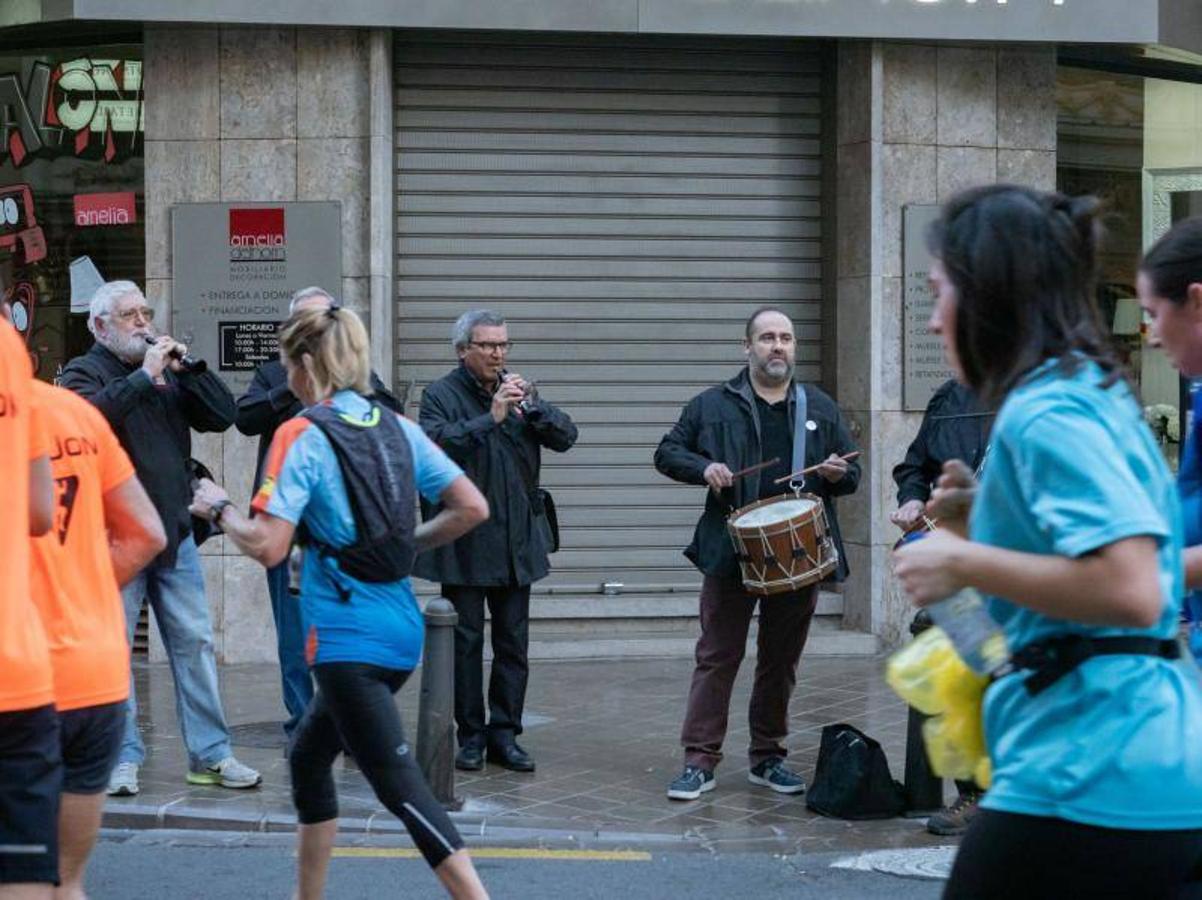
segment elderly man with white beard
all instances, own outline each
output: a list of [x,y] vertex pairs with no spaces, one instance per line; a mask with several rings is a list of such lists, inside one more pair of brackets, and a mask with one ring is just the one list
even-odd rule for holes
[[[153,327],[154,311],[135,283],[115,280],[100,287],[91,301],[88,326],[97,341],[87,353],[70,361],[64,370],[60,383],[94,403],[111,425],[162,520],[167,541],[166,549],[122,590],[130,642],[144,599],[152,605],[175,679],[177,712],[189,760],[187,783],[247,789],[261,783],[260,774],[234,758],[219,694],[210,616],[199,555],[191,530],[190,428],[202,432],[223,432],[233,424],[236,406],[229,390],[217,376],[185,362],[186,347]],[[131,687],[122,747],[107,790],[112,796],[138,793],[138,770],[145,757],[145,747],[137,730],[136,700]]]

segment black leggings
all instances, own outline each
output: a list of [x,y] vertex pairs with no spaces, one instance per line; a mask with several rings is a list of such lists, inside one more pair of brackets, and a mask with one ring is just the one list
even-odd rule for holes
[[1154,831],[1121,830],[1084,825],[1065,820],[982,810],[973,820],[961,844],[943,900],[1003,898],[1029,900],[1074,898],[1139,898],[1143,900],[1194,900],[1202,894],[1202,830]]
[[436,801],[416,762],[413,749],[404,739],[401,720],[393,696],[411,673],[362,663],[325,663],[313,667],[317,690],[295,733],[289,756],[293,799],[300,824],[315,824],[337,818],[339,808],[331,766],[344,747],[352,754],[382,804],[402,820],[420,852],[433,869],[464,844],[442,806]]

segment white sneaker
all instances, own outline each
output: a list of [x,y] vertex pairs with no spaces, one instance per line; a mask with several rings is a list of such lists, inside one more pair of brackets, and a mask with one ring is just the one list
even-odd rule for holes
[[190,769],[186,777],[188,783],[196,785],[217,785],[228,788],[243,789],[257,786],[262,780],[259,772],[237,761],[231,756],[211,765]]
[[139,767],[136,763],[124,762],[117,765],[111,774],[107,790],[108,796],[132,796],[139,793],[138,773]]

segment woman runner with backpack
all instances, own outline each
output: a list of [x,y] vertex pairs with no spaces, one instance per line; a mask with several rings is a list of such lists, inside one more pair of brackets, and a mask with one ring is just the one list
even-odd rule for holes
[[[953,522],[894,552],[895,572],[916,605],[929,605],[970,586],[980,591],[1013,652],[1013,671],[1002,670],[984,695],[983,724],[993,770],[992,783],[960,846],[945,894],[946,898],[1194,897],[1202,871],[1202,692],[1196,670],[1178,660],[1177,619],[1183,589],[1181,516],[1172,476],[1102,333],[1093,300],[1097,254],[1096,201],[998,184],[961,193],[947,204],[931,235],[931,284],[937,298],[931,322],[961,380],[998,414],[992,430],[990,454],[967,521]],[[932,499],[971,487],[946,470]]]
[[[307,409],[280,427],[269,450],[263,484],[251,503],[253,518],[232,507],[224,490],[206,479],[197,491],[191,511],[211,518],[242,552],[268,567],[285,559],[295,536],[305,546],[300,595],[308,658],[318,689],[295,733],[289,754],[293,798],[298,818],[298,899],[322,898],[337,827],[337,800],[331,766],[344,747],[351,753],[381,802],[403,821],[418,848],[451,897],[477,899],[487,895],[455,827],[427,785],[405,738],[393,697],[420,661],[425,625],[407,576],[416,552],[456,539],[488,517],[488,503],[461,470],[413,423],[369,401],[369,344],[365,329],[355,312],[335,306],[301,312],[285,324],[279,341],[290,388]],[[423,524],[416,523],[414,491],[444,507],[438,516]]]

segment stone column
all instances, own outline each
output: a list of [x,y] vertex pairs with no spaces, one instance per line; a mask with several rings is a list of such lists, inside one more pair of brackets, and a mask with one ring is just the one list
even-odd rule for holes
[[887,646],[901,642],[910,614],[889,569],[889,549],[899,533],[887,518],[896,505],[892,468],[903,456],[921,421],[921,412],[904,412],[902,393],[902,211],[906,205],[940,203],[967,186],[1006,180],[1049,189],[1055,186],[1056,107],[1054,47],[1041,45],[1021,48],[968,47],[882,42],[842,42],[837,53],[836,319],[838,399],[859,434],[865,476],[857,495],[841,502],[841,518],[852,575],[845,590],[845,625],[878,634]]
[[[362,30],[279,27],[224,27],[208,29],[154,25],[145,31],[146,94],[146,209],[147,295],[169,322],[171,273],[169,207],[179,202],[338,200],[342,205],[342,284],[324,285],[370,322],[371,264],[370,210],[371,102],[369,33]],[[219,662],[274,661],[275,637],[263,568],[235,552],[222,537],[206,542],[202,552]],[[231,429],[222,435],[194,435],[193,454],[206,463],[243,509],[249,504],[258,442]],[[152,638],[152,659],[163,656]]]

